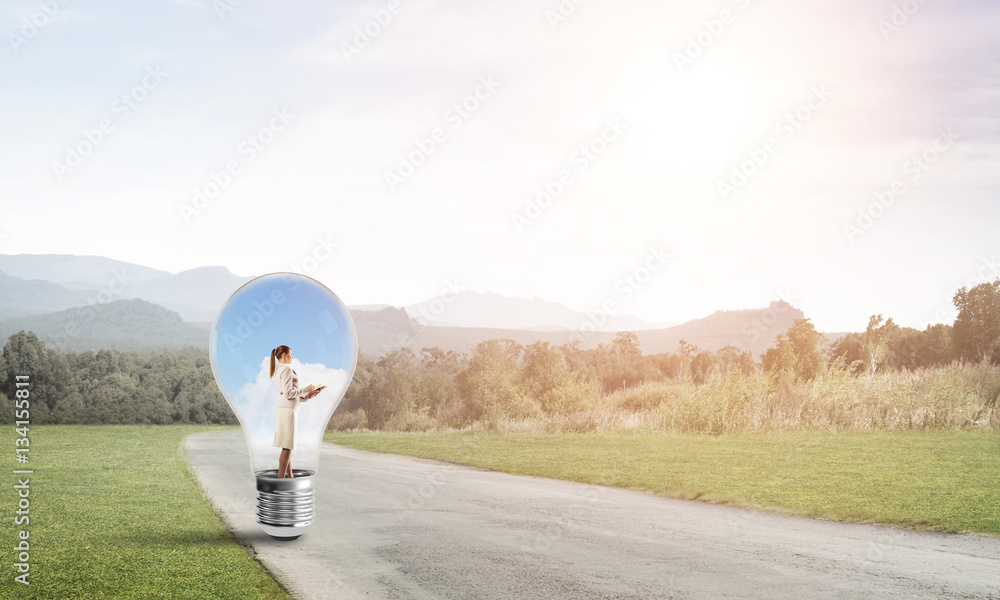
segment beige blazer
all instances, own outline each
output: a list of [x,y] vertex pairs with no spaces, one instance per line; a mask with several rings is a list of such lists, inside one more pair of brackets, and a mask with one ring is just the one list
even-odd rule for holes
[[304,387],[299,387],[297,376],[293,369],[288,364],[280,363],[276,363],[274,378],[279,394],[278,408],[297,408],[300,401],[304,402],[308,400],[300,399],[308,393]]

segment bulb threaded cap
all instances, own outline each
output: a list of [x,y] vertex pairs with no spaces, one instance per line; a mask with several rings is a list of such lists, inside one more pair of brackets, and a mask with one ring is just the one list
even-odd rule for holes
[[266,533],[276,539],[288,541],[296,539],[303,534],[313,522],[315,515],[315,497],[314,493],[316,477],[314,471],[293,469],[291,478],[278,478],[276,469],[255,472],[257,494],[256,511],[256,521]]

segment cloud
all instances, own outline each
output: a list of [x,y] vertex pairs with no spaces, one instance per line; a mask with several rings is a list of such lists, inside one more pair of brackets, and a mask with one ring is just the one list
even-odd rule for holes
[[[293,358],[291,366],[296,373],[301,386],[324,384],[329,386],[313,399],[300,403],[296,423],[296,446],[292,453],[293,467],[315,469],[317,452],[325,427],[350,383],[347,372],[341,369],[332,369],[318,363],[302,363]],[[274,380],[269,377],[269,356],[261,361],[256,378],[239,389],[233,400],[233,407],[239,417],[250,447],[252,467],[254,471],[277,468],[277,460],[280,449],[272,446],[275,424],[275,408],[280,398]]]

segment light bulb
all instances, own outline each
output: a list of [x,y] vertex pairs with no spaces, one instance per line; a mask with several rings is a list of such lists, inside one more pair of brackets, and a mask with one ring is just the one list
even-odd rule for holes
[[[348,309],[334,293],[317,281],[304,275],[289,273],[271,273],[251,280],[235,291],[221,308],[211,331],[210,361],[217,384],[238,418],[246,438],[256,490],[256,521],[266,533],[277,539],[294,540],[306,531],[315,519],[315,486],[322,436],[333,413],[350,384],[357,363],[358,349],[356,330]],[[297,376],[299,387],[326,385],[324,389],[307,401],[299,401],[295,416],[294,443],[291,452],[292,477],[278,478],[280,447],[274,446],[278,397],[277,374],[272,378],[270,370],[271,351],[281,345],[290,347],[292,359],[290,366]]]

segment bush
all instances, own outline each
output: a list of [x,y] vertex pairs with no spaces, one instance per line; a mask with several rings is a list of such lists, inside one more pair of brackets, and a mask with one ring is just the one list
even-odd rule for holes
[[580,380],[575,380],[561,386],[548,389],[539,400],[540,407],[547,413],[559,415],[578,412],[596,404],[600,396],[599,385]]
[[372,412],[346,413],[335,418],[337,429],[370,428],[400,431],[422,431],[445,428],[472,428],[500,432],[664,431],[712,434],[790,430],[854,431],[970,428],[1000,430],[1000,365],[958,363],[914,370],[884,370],[858,376],[846,356],[835,359],[828,368],[809,370],[810,378],[792,368],[747,369],[736,360],[720,360],[696,379],[690,372],[675,379],[645,382],[603,394],[599,375],[586,379],[581,373],[569,369],[561,350],[540,344],[530,347],[523,367],[518,361],[522,349],[508,341],[480,344],[468,367],[449,381],[437,374],[421,377],[411,370],[404,376],[392,369],[377,370],[360,394],[382,410],[380,420],[372,419]]
[[387,431],[410,432],[420,432],[433,430],[438,428],[438,422],[423,411],[408,411],[406,412],[398,412],[386,423],[383,429]]
[[364,409],[357,409],[357,410],[345,412],[335,412],[330,421],[327,427],[328,431],[364,430],[368,428],[368,421]]

